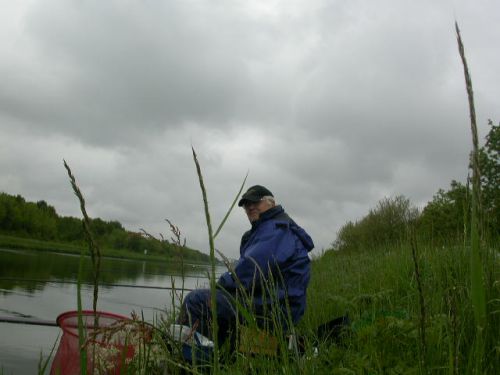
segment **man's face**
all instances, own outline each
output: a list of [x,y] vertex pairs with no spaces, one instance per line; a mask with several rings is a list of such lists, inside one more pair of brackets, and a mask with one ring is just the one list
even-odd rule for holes
[[266,199],[267,200],[261,200],[257,202],[252,202],[248,201],[243,204],[245,211],[250,222],[253,222],[259,219],[260,215],[261,214],[269,209],[273,207],[273,206],[272,202]]

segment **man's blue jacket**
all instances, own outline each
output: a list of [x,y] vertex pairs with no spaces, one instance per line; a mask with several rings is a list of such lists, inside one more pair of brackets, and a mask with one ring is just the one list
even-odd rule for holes
[[291,317],[294,324],[298,322],[305,312],[306,302],[306,291],[310,277],[310,261],[307,253],[315,247],[311,237],[286,214],[281,206],[276,206],[261,214],[259,220],[252,223],[252,228],[243,235],[240,248],[240,257],[234,269],[235,276],[229,272],[223,273],[218,282],[219,286],[231,293],[235,292],[239,285],[247,291],[249,295],[253,293],[253,302],[257,312],[262,312],[271,305],[269,288],[265,286],[263,291],[261,285],[269,285],[272,281],[271,294],[278,297],[279,303],[282,310],[286,314],[286,298],[290,307]]

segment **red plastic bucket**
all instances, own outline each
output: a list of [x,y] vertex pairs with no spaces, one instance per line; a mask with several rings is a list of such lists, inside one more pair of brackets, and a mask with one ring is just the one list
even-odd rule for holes
[[[127,324],[133,322],[129,318],[115,314],[104,312],[97,312],[86,310],[82,312],[83,327],[85,336],[85,345],[87,356],[87,374],[120,374],[120,370],[129,362],[134,355],[134,346],[130,342],[127,332]],[[78,327],[78,311],[69,311],[57,316],[57,323],[63,332],[51,369],[50,375],[80,375],[80,357]],[[95,325],[97,316],[97,326]]]

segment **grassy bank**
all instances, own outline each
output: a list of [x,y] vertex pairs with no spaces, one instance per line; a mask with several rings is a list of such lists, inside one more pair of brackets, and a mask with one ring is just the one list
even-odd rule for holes
[[[334,373],[372,374],[387,373],[423,373],[462,374],[471,372],[469,359],[472,355],[474,339],[474,315],[471,302],[469,250],[462,247],[434,248],[422,247],[417,249],[418,277],[410,246],[406,247],[354,253],[328,253],[315,262],[307,312],[301,328],[312,333],[313,327],[336,316],[348,314],[352,321],[353,336],[344,341],[344,346],[338,346],[327,343],[320,344],[319,357],[311,362],[320,371],[325,371],[327,362],[335,369]],[[482,361],[484,373],[493,373],[500,368],[500,341],[497,333],[500,332],[500,293],[498,247],[490,250],[490,255],[485,267],[488,310],[488,328],[483,334],[486,345]]]
[[[80,254],[83,248],[86,251],[89,247],[75,244],[38,240],[29,238],[17,237],[0,234],[0,247],[7,249],[20,249],[25,250],[48,251],[70,254]],[[165,256],[153,255],[146,255],[125,250],[120,250],[104,248],[102,251],[104,257],[138,260],[159,261],[165,261]]]

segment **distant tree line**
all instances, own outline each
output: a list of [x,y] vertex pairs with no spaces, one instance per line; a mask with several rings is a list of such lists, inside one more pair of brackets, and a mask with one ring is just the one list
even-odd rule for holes
[[[468,236],[471,205],[471,189],[468,182],[464,184],[456,181],[452,181],[448,190],[440,189],[421,211],[411,205],[410,200],[402,195],[390,198],[384,198],[360,220],[354,222],[350,221],[341,227],[332,246],[334,250],[352,250],[394,245],[402,243],[408,240],[409,228],[413,229],[420,239],[434,245],[447,245],[467,242]],[[489,124],[491,128],[487,135],[485,145],[479,149],[479,156],[481,176],[482,237],[488,241],[497,241],[500,237],[500,124],[494,125],[490,119]]]
[[[82,245],[86,245],[86,240],[82,220],[74,217],[59,216],[54,208],[42,200],[35,203],[27,201],[20,195],[10,195],[6,193],[0,193],[0,230],[1,234]],[[164,255],[170,259],[183,259],[187,261],[208,262],[209,256],[198,251],[172,243],[164,239],[156,239],[139,232],[126,231],[119,221],[105,221],[99,218],[91,219],[91,231],[97,242],[103,248],[110,248],[120,250],[128,250],[138,253],[143,253],[146,249],[148,254]]]

